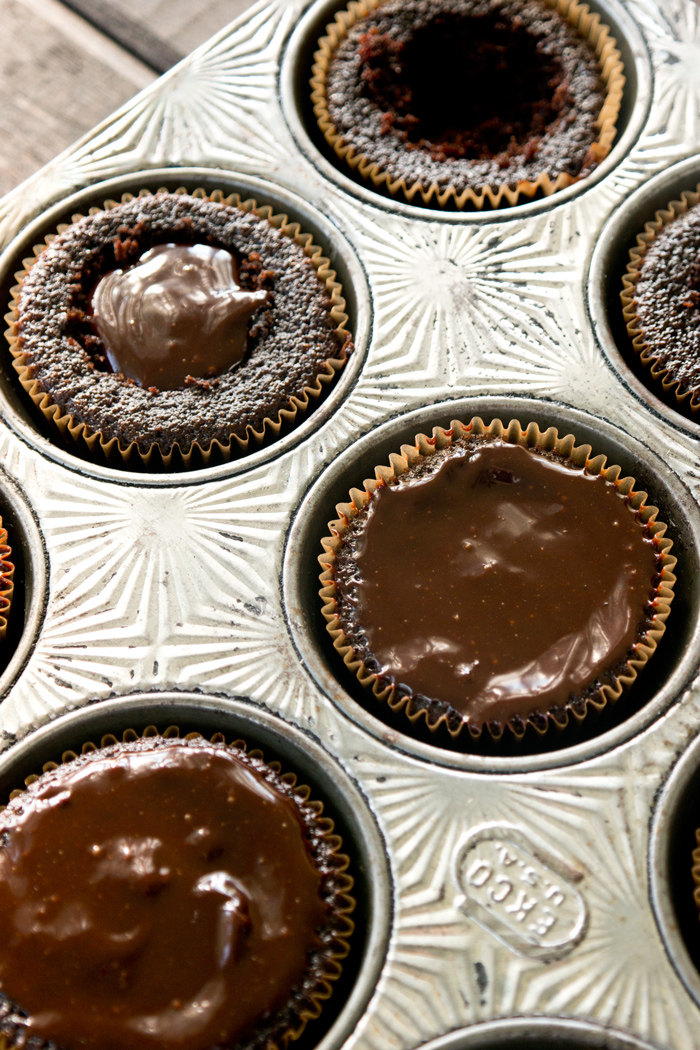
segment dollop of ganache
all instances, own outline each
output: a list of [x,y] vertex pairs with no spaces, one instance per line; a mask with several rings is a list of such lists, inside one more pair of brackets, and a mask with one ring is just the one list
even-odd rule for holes
[[97,752],[46,775],[9,805],[0,819],[2,843],[0,850],[0,990],[24,1015],[18,1025],[25,1033],[58,1046],[96,1050],[199,1050],[220,1045],[234,1046],[286,1007],[309,973],[310,962],[328,918],[328,906],[322,898],[322,880],[296,803],[227,748],[199,742],[139,741],[128,750],[119,745],[109,754]]
[[211,378],[231,369],[243,359],[246,351],[249,323],[260,306],[269,300],[267,290],[249,291],[240,288],[237,263],[230,251],[201,244],[168,244],[157,245],[142,254],[134,266],[110,271],[99,280],[91,299],[91,319],[101,339],[112,370],[132,379],[144,387],[171,390],[183,387],[188,377]]
[[[135,442],[140,453],[169,455],[177,447],[184,453],[195,444],[206,450],[216,441],[226,450],[235,438],[246,440],[281,418],[282,411],[294,409],[307,387],[315,392],[336,373],[352,349],[351,339],[334,318],[332,294],[302,244],[263,216],[223,202],[183,194],[159,193],[127,200],[113,208],[95,212],[65,228],[39,256],[23,279],[16,306],[17,346],[37,393],[48,396],[50,403],[99,435],[105,443],[117,438],[122,449]],[[149,249],[164,243],[205,244],[230,251],[239,265],[241,287],[247,292],[268,291],[269,299],[250,322],[247,351],[238,364],[212,379],[196,378],[175,390],[146,387],[112,371],[90,315],[90,301],[100,279],[110,271],[132,267]]]
[[391,484],[375,491],[365,512],[351,523],[336,559],[339,617],[350,643],[378,674],[402,690],[445,705],[476,726],[562,707],[624,664],[648,617],[659,561],[653,541],[637,515],[611,482],[524,448],[503,443],[481,443],[436,453]]

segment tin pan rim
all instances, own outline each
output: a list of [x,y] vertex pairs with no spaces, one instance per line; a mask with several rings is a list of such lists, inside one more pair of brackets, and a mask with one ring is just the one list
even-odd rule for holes
[[[538,1050],[542,1045],[542,1039],[551,1038],[557,1048],[569,1047],[573,1050],[661,1050],[659,1046],[625,1032],[586,1020],[539,1016],[518,1016],[510,1018],[480,1023],[448,1034],[425,1044],[422,1050],[514,1050],[524,1050],[528,1047]],[[549,1050],[548,1045],[544,1043],[544,1050]]]

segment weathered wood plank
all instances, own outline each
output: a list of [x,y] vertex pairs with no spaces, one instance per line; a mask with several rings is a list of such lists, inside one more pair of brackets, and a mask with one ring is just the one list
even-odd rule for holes
[[128,0],[62,0],[66,5],[92,23],[154,69],[163,72],[245,11],[253,0]]
[[4,194],[70,144],[154,79],[154,72],[55,0],[0,0],[0,19],[2,46],[0,50],[0,195]]
[[98,123],[156,77],[251,6],[251,0],[102,0],[0,0],[0,197]]

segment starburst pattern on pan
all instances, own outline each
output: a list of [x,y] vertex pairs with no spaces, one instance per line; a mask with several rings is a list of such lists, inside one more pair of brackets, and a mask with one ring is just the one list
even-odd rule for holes
[[590,388],[593,402],[599,385],[608,380],[591,336],[578,290],[572,285],[582,242],[573,222],[565,223],[556,215],[538,218],[535,229],[519,224],[471,227],[433,224],[406,224],[397,219],[385,219],[382,224],[367,223],[358,231],[374,297],[376,323],[373,345],[360,380],[348,404],[349,411],[357,400],[395,405],[395,410],[459,394],[509,390],[570,399],[569,395]]
[[[443,1032],[458,1026],[455,1016],[467,1024],[488,1016],[538,1012],[592,1016],[688,1050],[693,1046],[694,1012],[665,954],[649,904],[645,862],[649,814],[662,769],[675,761],[670,729],[655,763],[634,748],[604,759],[595,773],[575,769],[517,776],[505,782],[446,772],[439,776],[415,763],[373,758],[361,760],[362,777],[375,804],[395,858],[399,897],[396,937],[390,963],[389,990],[372,1019],[378,1048],[392,1034],[407,1046],[407,1032]],[[485,823],[502,825],[504,839],[512,827],[525,834],[532,845],[580,874],[580,888],[588,904],[588,929],[582,941],[566,956],[544,967],[508,948],[454,908],[455,886],[451,873],[454,854],[465,834]]]
[[[479,927],[473,927],[453,905],[455,890],[451,873],[455,853],[465,833],[489,818],[489,792],[478,778],[448,773],[439,774],[419,764],[386,754],[357,756],[357,766],[390,844],[398,890],[396,929],[384,995],[373,1014],[368,1034],[374,1047],[415,1045],[418,1035],[424,1039],[485,1017],[500,987],[500,970],[507,953]],[[530,961],[516,960],[518,966],[531,965]],[[487,785],[499,794],[499,785]]]
[[[229,168],[265,169],[285,154],[286,142],[261,115],[261,108],[276,104],[277,55],[293,20],[293,9],[275,5],[258,11],[231,35],[196,52],[187,63],[177,66],[142,96],[142,104],[134,111],[133,103],[124,114],[126,120],[131,113],[135,117],[132,127],[120,129],[123,140],[119,153],[123,166],[129,154],[129,167],[136,166],[134,162],[168,165],[194,163],[205,155],[211,164]],[[98,135],[97,150],[91,144],[88,155],[77,153],[75,159],[90,175],[104,154]],[[103,133],[111,139],[105,143],[106,153],[114,166],[114,130],[108,127]]]
[[[42,706],[52,711],[87,698],[138,688],[214,686],[236,692],[268,695],[271,675],[286,679],[283,660],[276,658],[282,626],[275,580],[283,531],[289,512],[282,477],[290,474],[278,465],[240,478],[204,486],[160,489],[106,486],[96,481],[54,478],[54,488],[41,494],[39,507],[52,557],[52,593],[45,626],[25,676],[35,681]],[[0,711],[6,729],[21,716],[12,697]],[[299,693],[287,680],[280,687],[281,698]]]
[[654,149],[666,144],[666,164],[675,159],[673,154],[684,155],[688,153],[687,143],[697,142],[700,132],[700,10],[695,3],[678,0],[630,0],[629,8],[643,30],[652,53],[656,78],[654,104],[645,135],[644,149]]
[[[649,904],[645,858],[648,841],[648,820],[663,768],[649,765],[648,756],[628,747],[621,755],[607,760],[594,776],[574,772],[541,775],[539,784],[521,783],[513,786],[512,809],[522,813],[532,827],[545,827],[552,840],[566,844],[585,872],[586,893],[590,905],[588,933],[571,957],[534,975],[521,978],[519,1005],[525,1013],[537,1008],[551,1012],[593,1016],[605,1022],[631,1028],[680,1047],[693,1047],[695,1020],[687,996],[666,955]],[[665,757],[666,764],[673,759],[673,751],[667,746]]]

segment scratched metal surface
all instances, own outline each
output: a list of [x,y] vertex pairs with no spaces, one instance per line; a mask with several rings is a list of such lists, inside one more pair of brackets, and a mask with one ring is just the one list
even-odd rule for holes
[[[329,401],[284,441],[235,464],[191,474],[146,477],[90,466],[38,435],[7,379],[0,381],[0,496],[18,506],[31,604],[17,656],[0,680],[3,763],[43,725],[92,701],[144,693],[207,694],[266,711],[284,735],[284,720],[309,733],[361,788],[367,828],[375,819],[390,870],[393,904],[379,920],[378,959],[364,972],[364,999],[342,1040],[357,1050],[408,1050],[429,1041],[437,1048],[522,1046],[534,1034],[548,1047],[541,1022],[491,1020],[534,1016],[569,1017],[549,1030],[557,1046],[697,1048],[700,1038],[700,981],[676,929],[665,875],[678,813],[700,763],[695,727],[700,723],[700,625],[696,570],[700,560],[698,427],[659,405],[629,368],[615,346],[605,305],[607,264],[647,211],[700,180],[700,8],[689,0],[601,0],[597,5],[621,28],[634,69],[627,125],[612,155],[593,178],[550,199],[503,212],[450,216],[380,200],[336,171],[314,148],[298,110],[309,34],[334,5],[303,0],[273,0],[256,7],[0,203],[3,276],[32,242],[37,215],[101,180],[138,189],[156,169],[185,165],[184,183],[239,184],[306,217],[343,261],[357,298],[358,356]],[[548,420],[584,436],[643,478],[669,514],[686,571],[684,604],[669,626],[681,638],[658,685],[640,712],[594,739],[541,756],[482,758],[445,752],[389,729],[357,704],[335,679],[318,645],[313,584],[316,531],[339,486],[361,482],[362,469],[416,430],[475,412]]]

